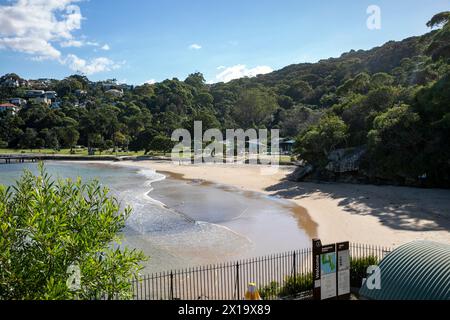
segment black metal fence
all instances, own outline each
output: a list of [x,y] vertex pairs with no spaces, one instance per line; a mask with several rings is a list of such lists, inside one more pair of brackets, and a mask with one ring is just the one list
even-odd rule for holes
[[[243,260],[231,263],[225,263],[165,272],[144,276],[133,282],[132,290],[134,299],[139,300],[243,300],[249,283],[255,283],[263,299],[279,299],[285,297],[293,297],[299,299],[311,297],[312,288],[312,249],[309,248],[290,252]],[[350,244],[350,254],[353,261],[360,259],[371,261],[381,261],[391,250],[390,248],[370,245]]]

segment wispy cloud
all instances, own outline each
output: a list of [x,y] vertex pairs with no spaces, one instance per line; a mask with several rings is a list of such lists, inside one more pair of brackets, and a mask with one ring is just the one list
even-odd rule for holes
[[192,50],[198,50],[202,49],[202,46],[198,44],[194,43],[195,44],[192,44],[188,47]]
[[109,70],[116,64],[107,58],[101,57],[93,59],[88,62],[70,53],[64,57],[61,51],[57,49],[55,45],[58,44],[61,48],[80,47],[85,45],[100,46],[95,42],[87,42],[83,40],[78,40],[74,38],[73,34],[76,30],[80,30],[83,17],[80,8],[76,3],[82,0],[16,0],[4,5],[0,5],[0,49],[25,53],[33,56],[32,60],[55,60],[62,64],[71,68],[76,65],[80,66],[88,74]]
[[113,61],[105,57],[95,58],[88,61],[84,59],[80,58],[73,54],[69,54],[63,62],[63,64],[67,65],[70,69],[76,72],[80,72],[87,75],[91,75],[96,73],[114,70],[119,68],[120,64],[116,63]]
[[157,83],[157,81],[155,79],[152,79],[145,81],[144,84],[150,84],[151,85]]
[[254,77],[260,74],[266,74],[274,71],[270,66],[259,66],[252,68],[247,68],[247,65],[239,64],[231,67],[227,67],[221,66],[216,69],[220,70],[224,70],[217,75],[216,76],[216,82],[228,82],[232,80],[241,78],[246,77]]

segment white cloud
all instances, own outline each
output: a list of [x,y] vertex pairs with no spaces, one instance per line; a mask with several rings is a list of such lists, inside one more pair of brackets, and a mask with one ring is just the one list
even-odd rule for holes
[[150,84],[151,85],[156,83],[158,82],[154,79],[149,79],[151,80],[147,80],[144,84]]
[[228,82],[232,80],[241,78],[246,77],[254,77],[260,74],[266,74],[274,71],[270,66],[258,66],[253,68],[249,68],[245,65],[240,64],[231,67],[225,68],[221,68],[222,66],[217,69],[224,70],[217,75],[216,76],[216,80],[219,82]]
[[78,40],[69,40],[60,43],[60,46],[64,48],[71,47],[81,47],[85,45],[86,44],[82,41]]
[[80,72],[87,75],[91,75],[95,73],[104,72],[114,70],[120,67],[120,65],[109,59],[104,57],[96,58],[92,59],[89,61],[80,58],[73,54],[69,54],[63,62],[66,65],[72,70],[76,72]]
[[107,44],[104,45],[100,48],[105,51],[109,51],[110,50],[110,46]]
[[98,70],[104,70],[111,69],[115,64],[110,60],[104,57],[93,59],[88,62],[75,56],[70,54],[64,57],[55,45],[58,44],[62,48],[79,47],[86,45],[100,46],[98,43],[74,39],[73,33],[77,30],[81,29],[81,23],[83,19],[80,8],[74,4],[82,0],[14,0],[0,6],[0,49],[16,51],[32,55],[32,59],[40,61],[50,59],[55,60],[62,64],[70,66],[79,65],[90,74],[94,73]]
[[222,66],[217,67],[217,70],[221,70],[226,69],[226,67],[222,65]]
[[194,43],[195,44],[192,44],[188,47],[192,50],[198,50],[202,49],[202,46],[198,44]]
[[57,59],[61,57],[61,52],[56,49],[49,43],[46,40],[37,38],[29,37],[0,37],[0,49],[7,49],[15,51],[34,55],[38,58],[42,60],[47,59]]

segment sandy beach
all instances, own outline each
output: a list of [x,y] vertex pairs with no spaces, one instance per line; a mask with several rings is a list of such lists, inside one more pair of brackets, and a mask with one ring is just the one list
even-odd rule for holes
[[403,187],[385,186],[317,183],[297,183],[289,181],[285,178],[294,170],[294,167],[281,167],[275,174],[265,175],[267,167],[252,165],[176,165],[170,162],[156,161],[140,161],[138,162],[120,162],[115,165],[141,167],[181,175],[186,179],[197,179],[234,187],[248,191],[260,192],[268,195],[287,199],[306,209],[309,216],[317,225],[317,235],[325,242],[349,241],[357,243],[391,246],[396,246],[415,240],[431,240],[450,244],[450,190],[432,189],[420,189]]

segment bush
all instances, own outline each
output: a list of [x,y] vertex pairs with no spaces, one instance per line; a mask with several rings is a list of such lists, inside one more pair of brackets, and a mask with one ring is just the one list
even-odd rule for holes
[[313,288],[313,273],[309,273],[305,275],[298,275],[295,277],[291,276],[287,277],[282,288],[280,288],[279,296],[282,297],[294,296],[300,293],[312,290]]
[[[121,212],[119,202],[108,194],[108,189],[100,186],[98,182],[83,184],[79,178],[75,183],[71,179],[53,181],[40,164],[37,177],[27,170],[13,188],[0,187],[0,300],[85,299],[114,298],[126,299],[131,297],[131,281],[141,269],[139,263],[145,259],[142,253],[134,250],[122,249],[113,244],[118,242],[118,235],[125,226],[125,222],[131,211],[129,207]],[[71,286],[73,276],[79,279],[79,286]]]
[[260,289],[259,292],[262,299],[265,300],[273,299],[279,297],[285,297],[294,296],[300,293],[309,291],[313,289],[313,277],[312,273],[305,274],[307,275],[287,276],[282,286],[277,282],[272,282],[268,285]]
[[379,264],[379,260],[377,257],[373,256],[367,256],[369,257],[359,258],[351,258],[351,273],[350,271],[351,277],[351,287],[360,288],[362,285],[362,280],[367,277],[367,268],[372,265],[377,265]]

